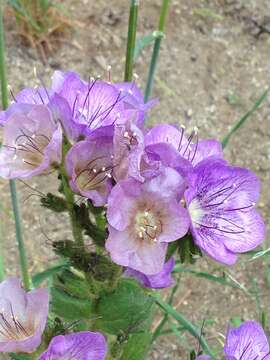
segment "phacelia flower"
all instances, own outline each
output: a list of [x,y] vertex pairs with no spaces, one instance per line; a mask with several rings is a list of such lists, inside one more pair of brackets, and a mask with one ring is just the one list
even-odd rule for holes
[[106,243],[106,247],[113,261],[120,265],[128,267],[148,275],[156,274],[162,271],[165,260],[166,251],[168,242],[174,241],[184,236],[188,230],[189,224],[189,218],[186,210],[180,205],[179,200],[182,195],[186,185],[182,177],[174,170],[166,167],[163,172],[158,176],[142,184],[133,179],[129,179],[121,181],[113,188],[108,199],[108,208],[107,215],[109,226],[109,237]]
[[259,197],[259,181],[255,174],[244,168],[231,167],[221,160],[206,160],[201,162],[195,167],[194,171],[189,177],[189,187],[185,193],[186,204],[191,218],[191,229],[195,242],[199,248],[212,258],[221,263],[230,265],[236,262],[238,253],[243,253],[251,250],[255,248],[264,240],[265,234],[265,226],[262,219],[254,207]]
[[88,82],[81,80],[78,74],[71,72],[64,73],[57,71],[54,74],[52,84],[52,91],[55,95],[53,96],[51,101],[56,112],[58,106],[58,115],[62,120],[64,127],[72,138],[76,139],[87,136],[94,130],[100,127],[106,126],[114,124],[124,123],[129,119],[138,119],[139,115],[147,111],[140,102],[138,95],[138,88],[134,97],[131,92],[127,90],[128,83],[116,86],[110,82],[103,81],[98,79],[92,79]]
[[270,360],[270,349],[269,345],[268,340],[261,325],[254,321],[245,321],[240,327],[236,328],[229,328],[227,333],[225,346],[224,349],[225,356],[227,360]]
[[[198,130],[195,128],[187,139],[185,135],[185,126],[180,127],[180,130],[171,125],[163,124],[154,126],[145,136],[145,147],[151,146],[152,152],[158,144],[167,144],[168,149],[176,151],[179,155],[190,163],[194,166],[203,160],[207,158],[221,158],[223,157],[221,144],[217,141],[213,139],[207,140],[198,140]],[[183,161],[182,166],[180,162],[179,168],[183,167],[183,165],[185,169],[187,166]]]
[[167,288],[173,285],[174,284],[174,280],[171,274],[173,270],[175,262],[173,258],[174,257],[172,257],[165,263],[161,272],[154,275],[145,275],[144,273],[128,268],[125,270],[124,275],[127,277],[131,277],[136,279],[145,287],[155,289],[160,289]]
[[79,142],[72,146],[72,147],[67,154],[66,159],[66,167],[69,178],[69,182],[70,186],[74,192],[79,194],[92,200],[95,206],[101,206],[106,204],[108,195],[112,187],[113,156],[112,155],[112,138],[103,136],[98,139],[89,139]]
[[129,175],[140,181],[142,178],[140,175],[140,162],[141,154],[143,154],[144,148],[144,134],[132,121],[128,121],[124,124],[117,124],[114,129],[113,148],[113,157],[114,169],[113,173],[116,181],[126,179]]
[[83,332],[73,333],[65,336],[61,335],[54,337],[51,341],[48,348],[39,358],[39,360],[67,360],[71,359],[82,360],[104,360],[106,355],[107,349],[106,341],[104,337],[101,333],[85,331]]
[[134,80],[133,82],[124,82],[112,84],[123,94],[124,111],[129,111],[128,118],[131,119],[134,115],[132,117],[132,111],[135,112],[136,110],[136,125],[142,128],[145,116],[145,113],[157,103],[157,99],[151,100],[145,104],[143,95],[141,91],[138,87]]
[[49,301],[48,291],[45,289],[36,289],[27,293],[22,287],[19,280],[15,278],[10,278],[0,283],[0,352],[21,352],[30,353],[36,350],[41,342],[41,337],[45,327],[48,315]]
[[62,138],[62,130],[60,124],[55,122],[49,109],[43,105],[17,104],[12,104],[9,110],[8,117],[4,122],[3,133],[3,141],[0,153],[0,175],[5,178],[26,178],[49,171],[55,165],[61,161]]

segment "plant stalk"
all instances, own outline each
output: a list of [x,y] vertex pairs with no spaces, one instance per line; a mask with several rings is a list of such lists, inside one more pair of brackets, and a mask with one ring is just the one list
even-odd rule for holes
[[138,17],[138,0],[131,0],[130,11],[129,16],[128,37],[127,41],[126,56],[125,71],[124,80],[129,82],[132,81],[133,74],[134,54],[135,47],[136,41],[137,19]]
[[[74,200],[74,195],[72,191],[69,186],[68,180],[64,164],[63,162],[60,167],[60,171],[63,189],[63,192],[65,196],[67,204],[70,220],[71,225],[72,229],[73,237],[75,241],[79,246],[83,246],[84,244],[82,232],[82,229],[78,221],[76,214],[74,203],[75,199]],[[64,139],[63,150],[63,157],[64,159],[67,152],[69,147],[69,145],[66,139]]]
[[[28,271],[28,263],[23,239],[21,222],[21,218],[17,198],[16,185],[14,180],[10,180],[9,184],[10,188],[12,207],[14,216],[16,233],[16,237],[19,251],[21,272],[23,280],[23,284],[26,290],[30,289],[31,285],[30,277]],[[8,89],[6,76],[5,59],[5,50],[4,35],[3,16],[3,12],[4,2],[1,0],[0,3],[0,66],[1,88],[1,92],[2,104],[4,110],[8,107]],[[3,255],[1,252],[1,258]],[[0,261],[3,263],[3,260]]]
[[164,34],[161,36],[157,37],[154,43],[154,46],[150,65],[147,82],[145,93],[144,101],[147,102],[149,99],[151,95],[153,87],[155,73],[156,71],[157,63],[162,39],[164,36],[165,25],[169,7],[169,1],[171,0],[163,0],[162,8],[161,9],[159,23],[158,30],[160,34]]

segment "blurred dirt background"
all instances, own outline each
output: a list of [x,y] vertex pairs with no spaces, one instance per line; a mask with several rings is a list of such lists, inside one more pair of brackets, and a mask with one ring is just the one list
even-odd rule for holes
[[[191,127],[195,125],[199,127],[201,138],[222,138],[230,128],[251,106],[270,83],[270,0],[171,0],[165,41],[163,41],[153,95],[161,99],[151,114],[151,123],[187,123]],[[86,0],[80,1],[64,0],[63,3],[73,22],[73,32],[62,39],[43,65],[36,50],[23,47],[16,33],[13,20],[7,15],[5,21],[8,32],[6,37],[7,52],[8,80],[15,94],[22,87],[38,85],[38,81],[34,75],[34,67],[48,85],[54,69],[78,71],[83,77],[105,75],[107,66],[111,64],[113,80],[120,81],[123,77],[129,2],[125,0]],[[220,286],[187,274],[183,275],[175,300],[177,309],[199,326],[206,319],[211,319],[211,324],[207,323],[204,329],[205,336],[214,347],[221,341],[229,319],[237,315],[245,319],[258,319],[258,308],[263,307],[270,318],[269,289],[266,276],[268,259],[248,262],[248,257],[243,255],[235,267],[224,269],[204,257],[193,268],[219,275],[225,269],[245,288],[257,293],[260,298],[257,302],[242,291]],[[24,231],[32,273],[39,271],[55,260],[50,248],[50,239],[70,238],[66,217],[51,214],[39,206],[39,193],[28,187],[32,187],[43,193],[57,189],[56,179],[53,175],[28,181],[26,185],[18,182],[19,193],[24,224]],[[257,173],[262,182],[262,192],[259,208],[269,225],[270,197],[270,109],[268,100],[232,140],[225,152],[226,158],[235,165],[248,167]],[[0,184],[1,198],[1,219],[5,242],[6,265],[10,274],[18,274],[18,261],[9,195],[8,184],[1,180]],[[188,347],[194,345],[194,341],[186,337],[160,337],[148,359],[188,359]],[[141,0],[139,14],[138,37],[156,30],[161,1],[155,0]],[[140,76],[139,82],[144,88],[152,49],[146,48],[136,63],[135,70]],[[270,245],[266,241],[265,248]]]

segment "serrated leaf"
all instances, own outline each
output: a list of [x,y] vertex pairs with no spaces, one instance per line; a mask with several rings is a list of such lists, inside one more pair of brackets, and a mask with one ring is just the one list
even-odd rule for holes
[[51,288],[51,311],[58,316],[66,320],[70,320],[91,319],[91,312],[92,304],[90,299],[79,299],[69,295],[63,291],[59,290],[55,288]]
[[129,279],[122,279],[119,283],[118,287],[111,293],[104,293],[99,302],[97,309],[97,314],[100,318],[96,324],[99,329],[112,334],[129,333],[136,332],[147,320],[151,314],[151,309],[154,302],[152,298],[136,281]]

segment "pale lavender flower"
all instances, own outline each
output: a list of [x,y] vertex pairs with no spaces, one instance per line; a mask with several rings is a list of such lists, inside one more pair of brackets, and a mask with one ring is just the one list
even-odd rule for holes
[[144,134],[132,121],[128,121],[124,124],[117,124],[114,129],[113,148],[113,156],[114,170],[113,172],[115,180],[118,181],[125,179],[129,176],[133,177],[140,181],[142,178],[140,174],[140,168],[141,156],[144,150]]
[[212,139],[208,140],[198,140],[198,131],[196,128],[193,130],[188,138],[185,135],[185,127],[181,127],[179,129],[171,125],[165,124],[155,126],[145,135],[145,145],[146,147],[151,145],[154,149],[154,145],[162,144],[167,144],[183,158],[188,161],[194,166],[203,160],[207,158],[221,158],[223,157],[221,144],[217,141]]
[[252,250],[262,243],[265,237],[265,226],[263,221],[259,214],[254,208],[259,196],[259,181],[255,174],[244,168],[230,167],[222,160],[206,160],[201,162],[195,167],[194,171],[189,177],[189,187],[185,193],[186,204],[191,218],[191,231],[198,247],[215,260],[221,263],[230,265],[236,262],[238,253],[243,253]]
[[147,275],[152,275],[161,272],[163,268],[168,242],[174,241],[184,236],[188,230],[189,224],[189,218],[186,210],[180,205],[179,201],[186,186],[185,182],[181,176],[174,170],[166,167],[163,172],[158,176],[142,184],[134,179],[130,179],[121,181],[112,189],[108,201],[108,208],[107,215],[109,226],[109,237],[106,243],[106,247],[113,261],[123,266],[129,267],[135,270],[142,272]]
[[52,167],[60,163],[62,150],[62,130],[60,124],[55,122],[49,108],[43,105],[15,104],[8,109],[8,116],[4,123],[3,134],[3,141],[0,153],[0,175],[5,178],[28,178],[38,174],[50,171]]
[[21,352],[30,353],[36,350],[40,344],[43,331],[44,331],[48,315],[49,301],[48,291],[45,289],[36,289],[29,292],[26,292],[21,286],[20,280],[13,278],[8,278],[0,284],[0,352]]
[[269,345],[268,340],[261,325],[254,321],[245,321],[240,327],[236,328],[229,328],[227,333],[225,346],[224,349],[226,360],[270,360],[270,349]]
[[130,268],[127,268],[124,273],[124,276],[134,278],[138,280],[144,287],[155,289],[160,289],[167,288],[173,285],[175,282],[171,274],[173,270],[175,263],[175,262],[172,256],[164,265],[162,271],[156,274],[152,275],[145,275],[144,273],[134,270]]
[[211,360],[211,357],[206,355],[201,355],[197,357],[196,356],[196,360]]
[[104,337],[101,333],[95,332],[85,331],[83,332],[74,333],[67,335],[60,335],[53,338],[50,343],[48,348],[39,358],[39,360],[67,360],[71,359],[82,360],[104,360],[107,352],[107,348],[106,341]]
[[112,187],[113,156],[112,153],[112,137],[103,136],[98,138],[81,141],[72,146],[66,156],[66,167],[69,179],[69,183],[72,190],[77,193],[92,200],[95,206],[101,206],[106,204],[108,195]]
[[138,95],[134,96],[126,90],[128,84],[118,87],[111,83],[97,79],[92,79],[88,82],[81,80],[78,74],[71,72],[64,73],[57,71],[53,75],[52,91],[55,95],[52,98],[53,107],[55,111],[61,119],[67,132],[72,138],[76,139],[87,136],[94,130],[100,127],[116,124],[120,124],[124,123],[129,119],[141,122],[141,117],[144,116],[146,109],[140,102]]

